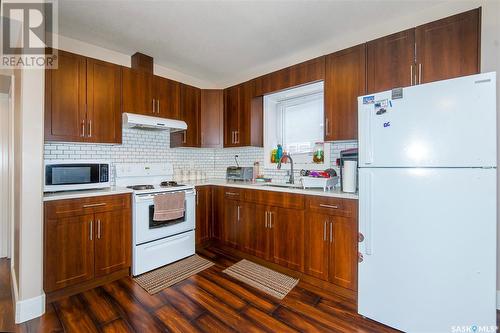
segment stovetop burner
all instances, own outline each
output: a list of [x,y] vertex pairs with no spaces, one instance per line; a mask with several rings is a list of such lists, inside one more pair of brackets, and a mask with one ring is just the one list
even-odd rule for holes
[[175,181],[164,181],[162,182],[161,182],[160,186],[163,187],[174,187],[185,186],[180,184],[179,184]]
[[134,190],[145,190],[154,189],[154,186],[152,185],[135,185],[131,186],[128,186],[126,187]]

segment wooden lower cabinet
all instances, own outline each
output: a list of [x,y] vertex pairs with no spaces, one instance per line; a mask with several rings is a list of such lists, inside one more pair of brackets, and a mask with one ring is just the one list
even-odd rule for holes
[[305,273],[323,280],[328,281],[339,286],[353,290],[357,290],[357,237],[358,233],[357,220],[355,217],[338,216],[319,213],[313,211],[308,213],[306,224],[306,262]]
[[304,211],[302,210],[283,208],[278,208],[272,211],[271,210],[270,219],[271,229],[273,233],[273,246],[272,257],[274,262],[285,267],[302,272],[304,271]]
[[243,214],[240,225],[241,235],[241,250],[248,253],[267,260],[271,259],[270,253],[272,240],[271,230],[268,223],[269,219],[269,215],[272,210],[271,207],[256,204],[246,203],[242,207]]
[[93,214],[86,214],[77,216],[60,218],[61,219],[50,219],[45,221],[45,254],[44,263],[45,267],[44,288],[46,292],[48,292],[86,281],[94,278],[94,244],[91,237],[92,231],[91,223],[93,220]]
[[44,289],[48,296],[48,300],[53,299],[53,293],[59,296],[73,294],[95,286],[100,280],[104,280],[111,276],[116,278],[128,274],[128,270],[131,264],[131,198],[129,194],[51,201],[45,203],[44,238]]
[[328,280],[329,271],[328,271],[330,247],[329,238],[329,220],[330,216],[318,213],[308,213],[307,215],[305,236],[306,238],[305,245],[306,243],[306,262],[305,273],[323,280]]
[[130,249],[131,245],[131,231],[130,224],[131,216],[130,209],[126,210],[116,210],[95,214],[96,231],[95,238],[95,276],[100,277],[130,266],[131,257],[131,253]]
[[358,230],[356,221],[350,218],[336,216],[331,218],[332,230],[332,240],[330,244],[329,277],[329,281],[335,284],[349,289],[356,290],[357,288],[357,255],[358,251],[357,246],[358,242],[357,238]]
[[211,232],[212,216],[212,188],[209,186],[196,187],[196,228],[195,233],[196,245],[202,245],[210,239]]
[[222,233],[223,237],[223,241],[228,245],[236,248],[240,248],[240,231],[239,222],[241,215],[241,204],[239,201],[230,199],[225,199],[224,204],[224,208],[223,231]]

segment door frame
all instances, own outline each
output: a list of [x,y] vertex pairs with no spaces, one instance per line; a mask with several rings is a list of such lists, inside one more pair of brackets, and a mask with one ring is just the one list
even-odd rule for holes
[[0,161],[0,184],[4,184],[0,189],[0,220],[0,258],[10,258],[12,253],[13,239],[13,230],[12,226],[13,210],[13,158],[13,127],[13,96],[14,76],[2,75],[10,78],[10,85],[8,93],[0,92],[0,98],[2,101],[2,105],[6,105],[6,109],[0,109]]

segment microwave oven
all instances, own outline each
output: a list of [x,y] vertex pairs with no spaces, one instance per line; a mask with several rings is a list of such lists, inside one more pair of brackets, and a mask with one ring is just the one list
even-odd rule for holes
[[74,160],[50,160],[45,162],[44,171],[44,192],[53,192],[73,190],[98,189],[110,187],[110,162]]

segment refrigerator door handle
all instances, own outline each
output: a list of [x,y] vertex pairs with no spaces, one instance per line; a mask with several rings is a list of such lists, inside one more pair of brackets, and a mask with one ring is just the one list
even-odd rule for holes
[[370,170],[366,170],[365,185],[365,192],[366,198],[364,208],[364,222],[365,220],[364,227],[365,227],[364,234],[365,252],[368,256],[373,254],[372,241],[372,218],[373,214],[372,210],[373,190],[373,184],[372,173]]
[[372,129],[373,113],[371,109],[368,113],[367,119],[365,123],[365,131],[366,135],[364,137],[365,142],[364,143],[364,148],[365,146],[364,153],[364,159],[365,163],[363,164],[369,165],[373,163],[373,136]]

